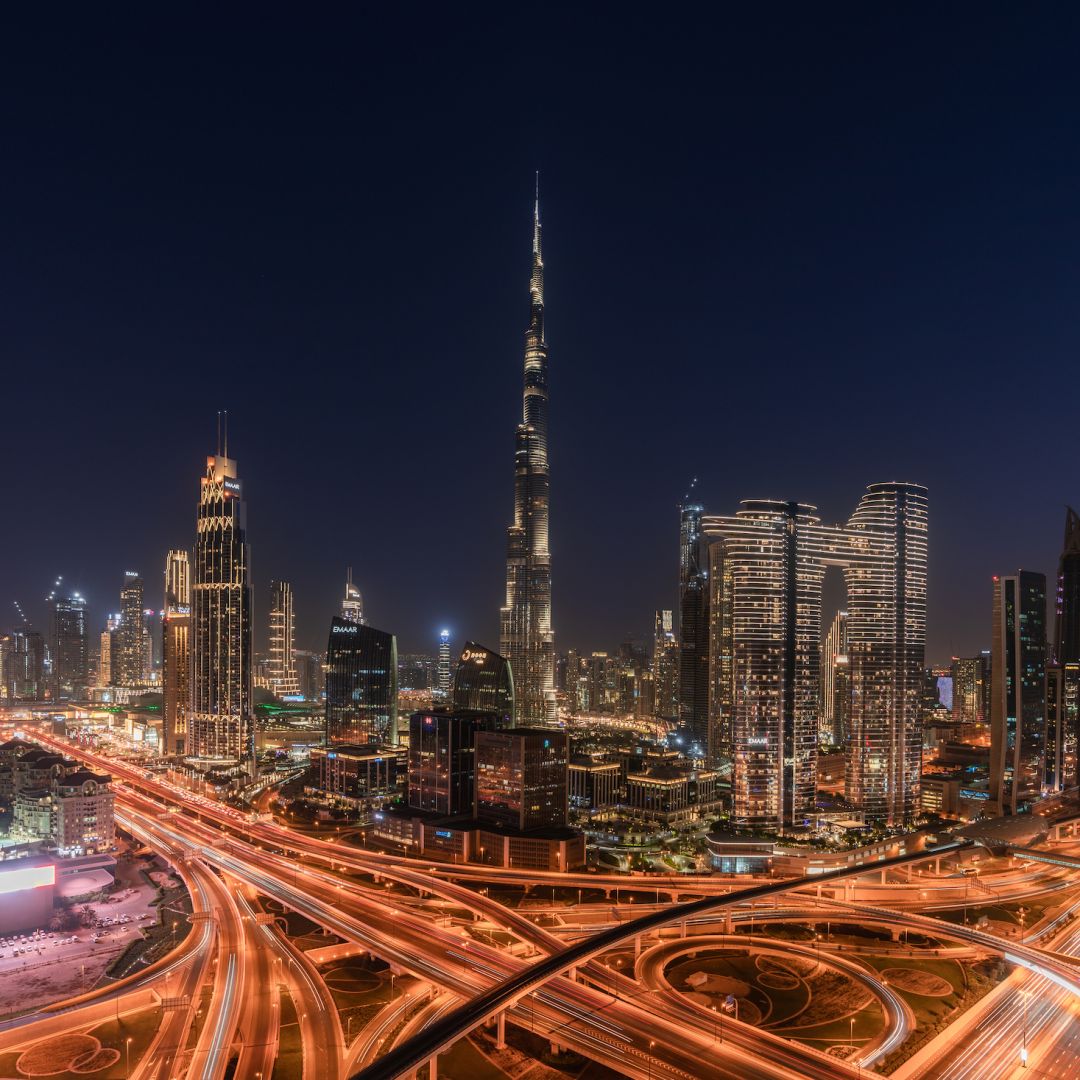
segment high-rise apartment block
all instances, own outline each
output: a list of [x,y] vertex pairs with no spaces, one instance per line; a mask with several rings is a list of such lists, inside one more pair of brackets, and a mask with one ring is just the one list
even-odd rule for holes
[[926,632],[927,489],[915,484],[885,483],[871,485],[846,525],[824,526],[808,504],[767,500],[745,501],[735,517],[703,517],[701,530],[710,540],[710,574],[722,579],[721,602],[730,615],[713,626],[722,640],[712,643],[713,653],[730,657],[730,677],[713,690],[721,695],[720,708],[730,715],[734,821],[783,831],[810,823],[815,809],[821,638],[821,592],[826,567],[842,567],[847,589],[847,639],[851,688],[851,746],[845,794],[867,820],[897,825],[912,821],[916,813],[921,751],[919,716]]

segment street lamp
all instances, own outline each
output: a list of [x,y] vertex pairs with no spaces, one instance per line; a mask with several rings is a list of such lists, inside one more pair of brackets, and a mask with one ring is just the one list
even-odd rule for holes
[[126,1065],[126,1074],[129,1079],[131,1074],[130,1063],[130,1048],[132,1041],[132,1037],[127,1037],[125,1043]]
[[1027,1038],[1027,1005],[1030,992],[1023,989],[1019,991],[1023,1003],[1022,1042],[1020,1054],[1021,1062],[1021,1066],[1026,1069],[1028,1057]]

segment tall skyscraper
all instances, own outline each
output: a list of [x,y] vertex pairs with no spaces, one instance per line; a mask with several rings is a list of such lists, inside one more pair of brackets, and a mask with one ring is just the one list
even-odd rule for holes
[[516,431],[515,454],[514,517],[508,529],[506,598],[500,620],[500,650],[512,666],[516,695],[517,721],[522,724],[551,724],[556,718],[554,682],[555,659],[551,601],[551,560],[549,544],[548,364],[544,325],[544,278],[538,196],[534,206],[530,322],[525,338],[523,419]]
[[348,567],[344,599],[342,603],[342,619],[349,623],[362,624],[364,620],[363,615],[363,600],[361,592],[353,583],[352,568]]
[[987,719],[984,709],[987,694],[984,688],[984,680],[986,676],[982,655],[968,658],[953,657],[951,669],[953,681],[953,704],[952,711],[953,719],[959,723],[985,723]]
[[690,740],[695,753],[703,757],[708,754],[709,732],[709,613],[708,554],[702,536],[701,526],[704,507],[688,496],[680,510],[679,627],[679,724]]
[[1071,508],[1067,507],[1063,547],[1059,562],[1056,593],[1055,658],[1060,664],[1080,662],[1080,516]]
[[514,715],[514,689],[512,671],[507,659],[475,642],[467,641],[461,654],[454,677],[451,695],[451,707],[455,713],[485,712],[497,717],[500,727],[512,726]]
[[366,624],[360,624],[336,617],[331,622],[325,669],[325,689],[326,741],[328,745],[342,743],[352,745],[397,744],[397,656],[396,637]]
[[290,583],[282,581],[272,581],[270,589],[269,624],[269,688],[277,697],[299,695],[299,681],[296,670],[295,657],[295,628],[292,587]]
[[656,716],[670,720],[677,719],[679,702],[678,695],[679,657],[678,643],[675,636],[672,609],[655,611],[653,652],[651,668],[654,682],[654,711]]
[[445,629],[440,632],[437,659],[437,684],[436,689],[440,698],[445,701],[449,698],[451,683],[451,663],[450,634],[449,630]]
[[993,583],[990,796],[1001,814],[1014,814],[1041,795],[1044,781],[1047,718],[1046,697],[1046,580],[1043,574],[1020,570],[1015,575],[995,577]]
[[191,706],[191,567],[189,553],[183,550],[169,550],[165,570],[162,664],[163,702],[163,753],[168,756],[185,754],[187,743],[188,718]]
[[52,692],[55,700],[78,700],[84,697],[88,685],[89,663],[85,600],[76,592],[71,596],[59,596],[55,598],[52,616]]
[[114,637],[111,664],[111,677],[113,685],[125,687],[137,687],[144,684],[143,597],[143,582],[138,572],[126,571],[120,597],[121,603],[121,622]]
[[701,524],[704,534],[721,540],[725,597],[732,613],[719,648],[732,656],[730,683],[734,821],[782,830],[802,826],[814,812],[821,639],[821,590],[826,566],[842,566],[847,587],[847,628],[852,701],[847,795],[869,821],[903,825],[915,817],[921,754],[919,704],[922,687],[926,629],[927,495],[920,484],[871,484],[849,521],[843,525],[823,526],[810,505],[769,500],[746,500],[735,517],[706,517]]
[[824,743],[838,746],[846,743],[848,738],[851,700],[848,647],[847,612],[841,609],[836,615],[823,643],[821,665],[819,740]]
[[202,759],[242,763],[250,768],[254,759],[254,720],[252,696],[252,641],[250,559],[245,533],[246,514],[235,460],[228,457],[227,437],[224,450],[207,458],[198,507],[192,597],[192,641],[193,663],[192,703],[189,721],[187,755]]
[[1080,741],[1080,518],[1072,508],[1067,508],[1063,546],[1057,574],[1054,653],[1054,663],[1048,670],[1048,787],[1057,790],[1073,786],[1077,781],[1077,760]]
[[43,700],[45,696],[45,643],[42,634],[29,628],[14,631],[0,639],[0,689],[4,698],[10,701],[28,701]]

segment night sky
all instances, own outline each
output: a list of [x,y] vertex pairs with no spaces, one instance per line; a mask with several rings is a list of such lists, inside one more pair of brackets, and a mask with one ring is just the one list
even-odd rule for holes
[[42,22],[0,25],[0,192],[0,374],[5,492],[0,545],[0,626],[15,623],[14,599],[45,628],[45,595],[58,572],[88,597],[93,632],[116,607],[124,569],[141,570],[156,607],[166,548],[192,545],[198,483],[224,407],[246,492],[260,644],[270,578],[294,582],[300,648],[321,648],[351,563],[372,624],[397,633],[402,651],[432,651],[440,627],[496,646],[526,325],[533,170],[541,170],[552,394],[552,530],[556,648],[602,649],[650,632],[652,609],[675,603],[679,501],[693,475],[709,511],[732,512],[741,498],[778,496],[816,503],[827,520],[846,519],[867,483],[898,478],[930,486],[930,662],[989,645],[990,575],[1019,567],[1054,572],[1067,502],[1080,503],[1076,422],[1080,339],[1080,23],[1075,8],[1045,4],[875,10],[879,5],[772,5],[759,17],[727,9],[712,23],[678,10],[608,5],[588,16],[535,5],[495,14],[459,5],[326,15],[180,10],[51,9]]

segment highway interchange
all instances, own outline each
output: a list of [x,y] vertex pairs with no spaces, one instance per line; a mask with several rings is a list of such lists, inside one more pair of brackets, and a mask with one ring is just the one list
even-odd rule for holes
[[[161,1022],[130,1074],[148,1080],[224,1077],[232,1057],[235,1076],[271,1080],[282,1037],[281,1010],[291,1005],[299,1025],[303,1078],[390,1077],[437,1073],[438,1056],[478,1025],[488,1025],[498,1043],[513,1023],[628,1077],[854,1078],[878,1064],[909,1035],[914,1021],[904,999],[826,941],[812,955],[862,982],[883,1008],[883,1031],[845,1059],[739,1021],[713,1013],[665,982],[667,960],[692,946],[722,945],[740,924],[785,920],[814,924],[843,919],[932,935],[956,955],[1002,955],[1016,969],[962,1039],[939,1036],[893,1074],[974,1080],[1010,1076],[1026,1062],[1042,1076],[1069,1075],[1075,1049],[1075,1011],[1080,992],[1080,931],[1063,916],[1020,941],[997,937],[986,929],[943,922],[927,912],[977,904],[991,891],[995,903],[1041,895],[1069,897],[1080,876],[1054,848],[1055,864],[1037,864],[1038,850],[994,875],[992,885],[962,877],[920,873],[935,853],[908,855],[812,880],[753,882],[718,875],[664,879],[595,874],[559,875],[429,863],[312,836],[189,795],[143,769],[41,736],[40,740],[114,773],[118,824],[170,862],[189,886],[194,910],[191,932],[165,959],[139,975],[0,1027],[0,1051],[15,1050],[61,1032],[86,1031],[103,1017],[158,1010]],[[262,897],[301,914],[339,938],[343,948],[371,954],[390,964],[409,989],[358,1030],[346,1032],[321,972],[259,904]],[[556,908],[542,922],[490,896],[485,886],[526,885],[540,898],[545,887],[603,890],[604,902]],[[622,972],[606,961],[620,948],[633,949],[633,968]],[[807,948],[761,939],[760,948],[805,953]],[[943,847],[944,856],[956,855],[962,840]]]

